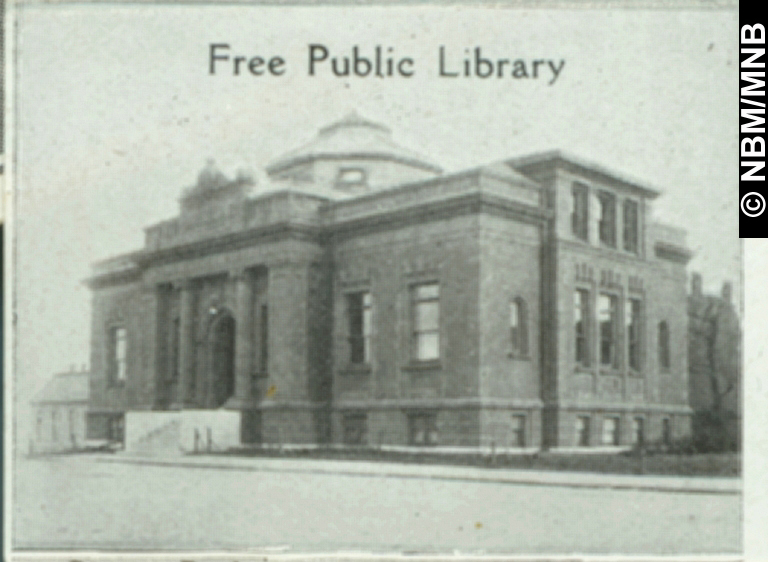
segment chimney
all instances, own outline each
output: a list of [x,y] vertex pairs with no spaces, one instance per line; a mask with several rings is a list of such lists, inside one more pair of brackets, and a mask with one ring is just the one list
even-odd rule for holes
[[691,290],[692,296],[698,297],[702,297],[702,277],[700,273],[693,272],[691,279]]
[[732,283],[728,281],[723,283],[721,294],[722,298],[728,303],[731,303],[732,297]]

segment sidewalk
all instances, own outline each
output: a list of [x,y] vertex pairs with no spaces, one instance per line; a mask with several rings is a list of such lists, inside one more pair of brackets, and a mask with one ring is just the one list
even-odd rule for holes
[[284,459],[209,455],[183,456],[142,456],[133,454],[120,453],[90,457],[97,462],[158,466],[245,471],[255,472],[304,473],[352,476],[483,482],[501,484],[621,490],[640,490],[660,492],[741,495],[742,482],[739,478],[603,474],[598,473],[501,469],[443,465],[313,459]]

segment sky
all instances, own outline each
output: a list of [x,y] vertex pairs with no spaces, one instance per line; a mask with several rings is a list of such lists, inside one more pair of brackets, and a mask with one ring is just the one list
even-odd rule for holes
[[[656,219],[685,228],[694,257],[688,270],[702,272],[705,291],[719,293],[723,280],[733,281],[737,303],[742,291],[737,215],[738,144],[737,140],[738,20],[735,10],[565,10],[440,7],[319,7],[40,5],[20,7],[17,34],[15,105],[16,376],[18,413],[54,373],[89,363],[90,293],[84,282],[94,261],[142,247],[144,227],[177,214],[180,191],[191,185],[210,157],[231,177],[241,168],[251,169],[263,185],[265,164],[313,138],[319,128],[353,111],[391,127],[395,141],[425,155],[449,172],[542,150],[561,149],[643,180],[664,193],[653,205]],[[322,64],[314,77],[307,74],[309,44],[325,44],[331,56],[350,56],[354,45],[369,56],[377,45],[415,61],[413,78],[336,77]],[[548,72],[538,79],[438,77],[439,46],[454,65],[479,46],[488,59],[566,60],[554,85]],[[284,58],[283,76],[254,76],[221,63],[215,75],[209,75],[209,44],[228,43],[232,55]]]

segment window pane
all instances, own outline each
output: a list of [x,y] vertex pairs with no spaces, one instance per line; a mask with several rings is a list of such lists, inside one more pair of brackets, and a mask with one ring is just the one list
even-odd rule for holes
[[618,444],[618,418],[605,418],[603,424],[603,445],[614,445]]
[[572,190],[573,200],[572,231],[576,237],[584,240],[588,240],[588,189],[586,185],[574,184]]
[[421,302],[416,305],[415,316],[415,332],[432,331],[436,331],[439,327],[439,302],[435,301],[430,301],[428,302]]
[[615,319],[616,297],[609,295],[600,295],[598,302],[598,313],[600,336],[600,356],[601,364],[613,366],[615,361],[615,355],[614,351],[615,345]]
[[635,201],[627,200],[624,203],[624,249],[631,252],[637,252],[639,235],[638,228],[638,206]]
[[667,445],[671,444],[671,426],[670,419],[664,417],[663,422],[663,443]]
[[589,446],[589,418],[584,416],[578,416],[576,421],[577,441],[578,446]]
[[512,302],[509,307],[510,315],[510,327],[515,328],[519,327],[520,323],[519,302]]
[[368,336],[372,334],[372,313],[371,308],[365,308],[363,312],[362,319],[362,331],[363,335]]
[[420,360],[424,360],[439,359],[439,335],[436,333],[422,333],[418,335],[417,342],[417,358]]
[[430,445],[436,445],[438,442],[438,434],[436,428],[433,427],[428,430],[427,437],[427,443]]
[[643,444],[643,420],[640,418],[634,418],[633,421],[632,430],[632,434],[633,444]]
[[525,447],[525,415],[513,415],[513,434],[514,442],[515,446],[520,447]]
[[362,294],[352,294],[347,296],[347,311],[349,322],[350,332],[350,336],[353,337],[362,335],[362,322],[363,324],[362,316],[363,312],[362,299]]
[[362,445],[367,443],[367,415],[353,414],[344,417],[344,443],[350,445]]
[[576,352],[576,363],[586,367],[589,363],[588,325],[589,311],[589,294],[587,290],[579,289],[574,292],[574,325]]
[[416,300],[435,299],[439,297],[439,285],[435,283],[428,284],[420,285],[416,286]]
[[349,328],[350,358],[350,363],[361,363],[369,361],[370,349],[370,342],[369,337],[371,333],[372,326],[371,309],[371,298],[370,293],[366,292],[351,294],[347,296]]
[[127,340],[126,328],[117,328],[113,330],[113,355],[112,359],[113,363],[113,371],[115,380],[120,381],[125,380],[126,374]]
[[126,348],[127,346],[125,329],[120,328],[116,330],[116,356],[118,361],[124,361],[126,357]]
[[413,334],[413,352],[417,360],[429,360],[439,358],[439,317],[440,313],[439,306],[439,286],[435,283],[420,285],[413,287],[413,324],[412,328]]
[[520,329],[517,327],[510,327],[510,345],[513,352],[519,353],[522,351],[521,347],[521,338]]
[[663,321],[659,324],[659,361],[661,369],[669,369],[670,365],[670,353],[669,330],[667,322]]
[[338,179],[339,183],[361,183],[365,181],[365,172],[363,169],[351,168],[346,169],[341,169],[339,172]]
[[628,364],[631,369],[638,371],[640,370],[640,318],[641,304],[639,300],[635,299],[628,299],[625,305],[625,316],[628,360]]
[[615,196],[609,193],[604,192],[599,194],[600,210],[601,214],[599,223],[600,239],[604,244],[611,246],[615,246],[615,241],[616,203]]

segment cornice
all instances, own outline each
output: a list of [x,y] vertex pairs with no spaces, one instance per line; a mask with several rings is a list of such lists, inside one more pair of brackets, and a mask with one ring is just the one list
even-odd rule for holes
[[271,242],[289,239],[295,239],[312,242],[319,242],[322,234],[322,227],[297,223],[282,222],[262,227],[259,227],[212,238],[207,238],[192,242],[152,251],[146,251],[137,256],[136,260],[140,267],[145,268],[155,265],[199,257],[218,252],[236,250],[249,247],[256,242]]
[[382,213],[378,213],[337,222],[330,224],[331,236],[335,239],[343,239],[362,234],[389,230],[436,220],[442,220],[464,215],[485,213],[538,226],[554,216],[552,211],[509,200],[502,197],[480,192],[476,192],[438,201],[431,201]]
[[464,215],[484,213],[534,225],[542,225],[553,216],[552,211],[518,202],[484,192],[475,192],[437,201],[430,201],[384,212],[359,217],[322,226],[288,222],[283,222],[220,236],[208,238],[155,250],[142,250],[126,256],[136,264],[136,268],[127,271],[109,272],[94,275],[85,282],[93,289],[138,280],[146,269],[156,265],[171,263],[221,252],[246,248],[255,244],[290,239],[322,244],[363,234],[394,229],[436,220],[443,220]]

